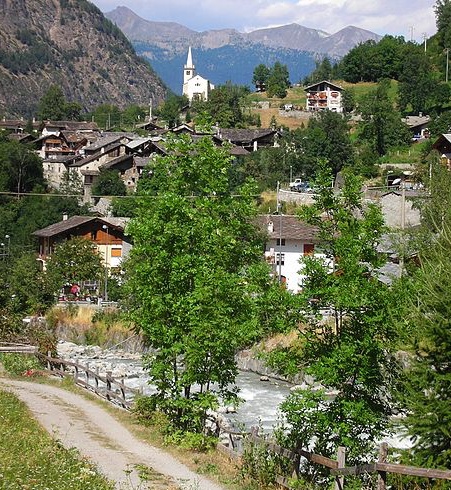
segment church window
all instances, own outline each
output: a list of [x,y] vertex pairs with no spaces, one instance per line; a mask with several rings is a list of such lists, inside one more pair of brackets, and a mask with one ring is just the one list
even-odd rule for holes
[[186,74],[189,75],[192,73],[189,71],[187,71]]

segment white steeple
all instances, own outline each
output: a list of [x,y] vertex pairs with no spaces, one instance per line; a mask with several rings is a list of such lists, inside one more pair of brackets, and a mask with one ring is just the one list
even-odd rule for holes
[[190,46],[188,51],[187,62],[184,68],[184,84],[186,83],[195,76],[195,65],[193,64],[192,51],[191,46]]

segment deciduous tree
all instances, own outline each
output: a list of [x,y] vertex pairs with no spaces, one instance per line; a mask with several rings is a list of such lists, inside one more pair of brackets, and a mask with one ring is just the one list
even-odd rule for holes
[[208,409],[216,406],[218,399],[233,399],[235,392],[233,386],[236,374],[235,351],[250,331],[252,312],[246,279],[248,267],[260,259],[261,244],[250,221],[255,212],[252,196],[253,186],[240,189],[241,198],[232,198],[227,174],[232,161],[226,149],[215,146],[211,138],[206,137],[193,144],[187,136],[168,144],[169,155],[156,160],[151,185],[142,188],[143,195],[139,201],[136,218],[130,224],[128,230],[135,243],[129,263],[128,291],[132,298],[131,317],[137,328],[155,350],[145,363],[150,379],[157,391],[153,398],[154,406],[168,414],[174,426],[185,430],[202,431]]

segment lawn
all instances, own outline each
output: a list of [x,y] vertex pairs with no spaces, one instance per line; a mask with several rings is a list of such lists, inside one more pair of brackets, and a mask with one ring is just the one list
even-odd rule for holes
[[98,473],[94,467],[81,457],[76,450],[67,450],[57,441],[53,439],[47,433],[32,417],[25,405],[15,396],[8,392],[0,391],[0,490],[114,490],[114,486]]

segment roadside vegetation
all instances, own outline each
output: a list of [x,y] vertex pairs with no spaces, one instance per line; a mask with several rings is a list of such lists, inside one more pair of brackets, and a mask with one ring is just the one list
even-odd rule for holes
[[60,490],[70,488],[74,490],[113,490],[114,486],[107,481],[88,461],[84,459],[74,450],[65,449],[58,441],[53,439],[33,418],[24,403],[20,402],[17,397],[7,391],[0,391],[0,488],[6,490]]

